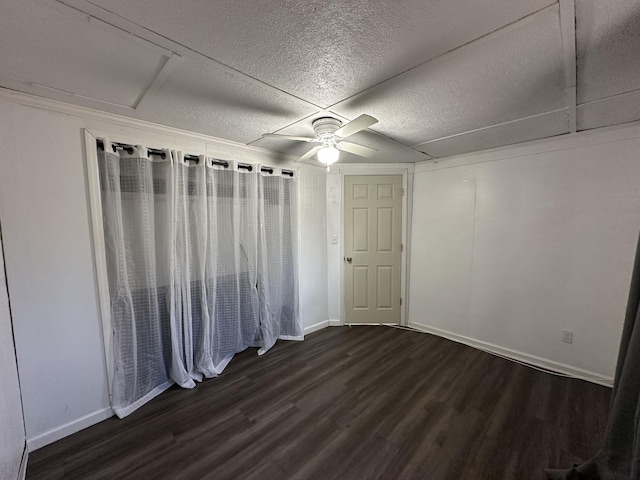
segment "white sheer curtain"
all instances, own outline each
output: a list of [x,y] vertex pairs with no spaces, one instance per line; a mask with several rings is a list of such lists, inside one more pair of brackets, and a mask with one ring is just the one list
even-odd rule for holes
[[301,339],[303,335],[298,318],[297,238],[290,233],[295,231],[296,205],[295,182],[280,175],[268,175],[262,174],[259,178],[259,219],[260,223],[258,249],[259,265],[258,263],[260,318],[263,344],[258,353],[263,354],[274,345],[277,339]]
[[296,180],[285,176],[275,168],[272,173],[262,173],[258,165],[250,171],[241,170],[231,161],[226,169],[201,156],[198,162],[185,162],[183,153],[165,150],[159,155],[149,156],[147,148],[135,147],[115,153],[108,141],[102,140],[104,151],[99,151],[98,159],[101,184],[103,219],[111,305],[111,318],[115,369],[112,381],[112,405],[118,417],[124,417],[175,383],[189,389],[204,377],[215,377],[223,370],[235,354],[249,347],[259,347],[258,353],[263,354],[271,348],[278,338],[302,340],[303,336],[298,316],[296,208]]

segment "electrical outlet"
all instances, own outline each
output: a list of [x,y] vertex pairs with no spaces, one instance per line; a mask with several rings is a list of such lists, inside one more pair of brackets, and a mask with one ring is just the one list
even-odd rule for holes
[[569,330],[562,330],[562,342],[568,343],[571,344],[573,340],[573,331]]

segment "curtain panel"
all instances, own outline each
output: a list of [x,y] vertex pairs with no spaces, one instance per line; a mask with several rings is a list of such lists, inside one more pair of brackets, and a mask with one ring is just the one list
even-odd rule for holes
[[260,355],[266,353],[278,339],[303,340],[303,335],[298,315],[296,179],[282,176],[277,168],[266,174],[257,165],[250,171],[240,169],[231,161],[225,169],[202,155],[197,162],[186,161],[182,152],[163,150],[163,155],[150,155],[144,146],[114,152],[110,143],[103,139],[104,150],[98,153],[106,260],[109,284],[114,370],[112,383],[112,407],[119,417],[124,417],[175,383],[185,388],[193,388],[196,382],[219,375],[235,354],[250,347],[257,347]]

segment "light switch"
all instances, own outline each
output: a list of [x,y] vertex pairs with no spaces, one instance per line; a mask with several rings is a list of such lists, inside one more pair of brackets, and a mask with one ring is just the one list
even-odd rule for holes
[[331,237],[331,244],[336,245],[338,244],[338,235],[334,234],[332,234]]

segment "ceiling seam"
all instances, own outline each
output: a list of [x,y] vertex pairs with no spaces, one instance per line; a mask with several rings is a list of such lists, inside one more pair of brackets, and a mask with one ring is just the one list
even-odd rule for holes
[[[552,141],[558,141],[563,135],[565,139],[581,137],[586,138],[585,135],[597,135],[605,131],[613,131],[631,126],[636,126],[640,127],[640,121],[629,122],[627,126],[616,125],[599,128],[600,132],[595,132],[595,130],[589,130],[580,132],[560,134],[549,137],[496,147],[489,148],[482,150],[457,154],[439,158],[437,162],[425,161],[421,165],[433,165],[437,164],[438,168],[420,171],[415,173],[425,173],[433,171],[456,168],[463,166],[504,161],[541,155],[575,149],[576,145],[571,145],[543,150],[523,153],[517,153],[512,155],[491,157],[491,155],[497,155],[501,152],[516,148],[526,148],[530,146],[539,145]],[[640,139],[640,135],[632,135],[627,137],[614,139],[610,140],[598,141],[583,146],[590,147],[594,145],[600,145],[613,144],[621,142],[634,141]],[[474,161],[467,163],[458,163],[451,165],[440,163],[444,161],[460,161],[466,159],[470,159],[476,156],[481,156],[480,160]]]
[[[210,65],[238,75],[254,83],[278,92],[314,108],[324,110],[324,108],[311,102],[252,76],[205,54],[178,42],[102,7],[87,0],[56,0],[57,2],[79,11],[84,14],[97,19],[132,36],[139,38],[147,42],[162,48],[169,50],[173,53],[180,56],[188,56],[194,59],[203,61]],[[133,25],[139,29],[152,35],[159,37],[169,44],[169,47],[159,44],[147,37],[129,30],[123,25],[115,24],[110,20],[100,16],[95,11],[96,9],[117,18],[120,21]],[[78,4],[88,5],[94,8],[92,13],[82,9]],[[183,53],[175,50],[176,46],[185,51]]]
[[137,99],[133,106],[134,110],[138,110],[143,103],[148,101],[160,88],[164,82],[174,70],[181,62],[183,57],[182,57],[174,53],[169,56],[147,87]]
[[559,113],[567,110],[567,106],[562,108],[553,110],[521,118],[499,123],[462,132],[429,140],[423,141],[410,146],[411,148],[415,148],[421,145],[426,145],[440,141],[449,139],[469,134],[483,131],[498,127],[516,123],[556,113]]
[[67,96],[74,98],[78,98],[97,103],[101,105],[114,107],[119,109],[123,109],[127,111],[134,111],[134,108],[129,106],[81,94],[65,90],[59,88],[33,82],[20,82],[22,83],[26,83],[36,89],[47,90],[61,94]]
[[636,88],[636,89],[629,90],[624,92],[618,93],[604,97],[599,98],[587,101],[588,102],[580,103],[577,105],[578,107],[593,104],[599,102],[604,101],[618,97],[620,97],[638,92],[640,92],[640,88]]
[[531,18],[546,10],[550,9],[558,5],[558,0],[557,0],[534,12],[528,14],[520,18],[491,31],[452,49],[437,55],[425,61],[391,76],[385,79],[335,103],[327,107],[326,110],[329,110],[357,97],[379,86],[399,77],[419,68],[439,58],[461,49],[469,45],[482,40],[506,29],[514,28],[515,25]]
[[560,0],[560,28],[565,68],[565,95],[569,111],[569,128],[571,133],[577,132],[577,116],[576,112],[577,96],[576,44],[576,21],[575,0]]

